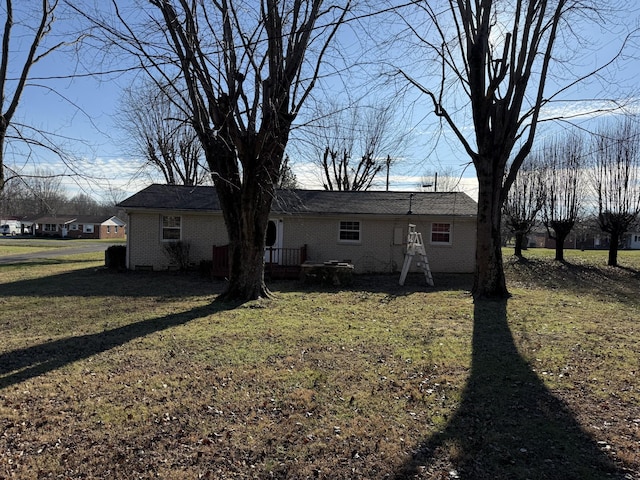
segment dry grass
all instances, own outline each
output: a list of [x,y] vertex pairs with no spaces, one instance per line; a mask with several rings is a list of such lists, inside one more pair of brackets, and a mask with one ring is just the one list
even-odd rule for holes
[[222,285],[189,276],[172,274],[111,274],[99,268],[100,258],[88,255],[16,267],[0,266],[0,427],[0,478],[105,478],[114,479],[149,478],[183,479],[206,478],[640,478],[640,383],[638,379],[638,288],[640,255],[629,255],[623,270],[599,266],[599,258],[585,254],[562,265],[528,251],[531,260],[507,265],[513,298],[506,302],[473,304],[469,294],[470,276],[435,275],[437,289],[423,287],[423,277],[410,277],[405,287],[397,286],[397,277],[359,277],[350,290],[312,289],[293,283],[274,284],[277,301],[253,302],[232,310],[212,302]]

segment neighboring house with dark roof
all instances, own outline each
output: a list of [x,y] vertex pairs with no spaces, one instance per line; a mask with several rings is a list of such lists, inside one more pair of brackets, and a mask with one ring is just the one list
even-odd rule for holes
[[[414,224],[422,236],[432,272],[468,273],[474,271],[475,261],[476,203],[463,192],[395,192],[373,191],[352,192],[297,190],[280,190],[273,202],[266,242],[270,250],[265,257],[267,262],[284,263],[287,249],[304,249],[307,262],[346,261],[353,264],[356,273],[384,273],[399,272],[403,264],[409,224]],[[154,184],[118,204],[127,212],[127,268],[132,269],[166,269],[172,266],[165,248],[167,243],[180,240],[188,245],[191,264],[212,260],[213,247],[228,244],[228,238],[215,187],[207,186],[172,186]]]
[[126,232],[126,223],[116,216],[106,215],[99,216],[79,215],[58,215],[54,216],[45,216],[34,218],[30,220],[35,227],[34,234],[37,236],[50,236],[66,238],[101,239],[120,239],[125,238]]

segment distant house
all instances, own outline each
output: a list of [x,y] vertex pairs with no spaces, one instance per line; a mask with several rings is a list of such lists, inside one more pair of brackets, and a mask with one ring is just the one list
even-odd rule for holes
[[[600,231],[593,231],[588,230],[579,232],[571,232],[565,241],[564,246],[565,249],[580,249],[584,250],[601,249],[608,249],[610,244],[610,239],[609,235]],[[547,231],[539,229],[528,235],[528,247],[534,247],[554,249],[556,244],[555,240],[550,238]],[[625,233],[622,238],[620,244],[620,248],[625,249],[640,249],[640,232],[635,231]]]
[[[458,192],[390,192],[374,191],[350,192],[300,190],[280,190],[273,202],[266,238],[265,262],[276,264],[286,264],[289,250],[300,250],[305,253],[296,257],[297,261],[322,262],[334,260],[352,262],[356,273],[397,272],[402,268],[409,224],[413,224],[422,235],[432,271],[465,273],[474,271],[475,261],[476,203],[466,194]],[[151,185],[118,204],[128,213],[127,264],[128,269],[166,269],[172,266],[165,247],[170,242],[181,241],[189,244],[190,261],[195,265],[204,260],[212,260],[213,247],[227,245],[228,238],[215,188],[208,186],[189,187],[185,186]]]
[[636,231],[632,232],[629,232],[626,236],[624,240],[625,248],[632,249],[640,249],[640,231]]
[[126,223],[117,217],[108,215],[99,216],[69,215],[59,215],[55,216],[45,216],[34,218],[30,220],[35,229],[32,228],[34,236],[47,236],[67,238],[100,239],[120,239],[125,238],[126,230]]

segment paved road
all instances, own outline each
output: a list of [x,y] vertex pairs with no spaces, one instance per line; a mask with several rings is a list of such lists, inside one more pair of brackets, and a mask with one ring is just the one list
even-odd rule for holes
[[[5,255],[0,256],[0,264],[4,264],[21,263],[32,260],[37,259],[51,258],[60,256],[105,251],[111,244],[103,242],[93,242],[85,240],[79,241],[74,240],[46,239],[39,239],[15,237],[0,237],[0,246],[4,245],[17,246],[26,246],[35,247],[33,252],[29,252]],[[48,250],[36,251],[37,247],[41,247]]]

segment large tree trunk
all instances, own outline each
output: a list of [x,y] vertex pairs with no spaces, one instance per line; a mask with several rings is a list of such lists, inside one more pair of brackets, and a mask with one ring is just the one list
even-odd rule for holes
[[515,238],[514,255],[519,258],[522,258],[522,254],[523,246],[526,240],[526,233],[519,231],[515,233]]
[[473,288],[472,292],[474,299],[501,299],[509,297],[504,274],[501,244],[501,233],[500,229],[502,200],[501,195],[501,187],[502,175],[489,170],[484,172],[478,169],[477,173],[479,184],[477,229],[476,238],[476,262]]
[[[241,173],[237,169],[236,156],[240,153],[227,148],[228,143],[216,135],[208,139],[210,148],[205,150],[206,157],[217,156],[218,170],[213,177],[223,214],[229,241],[229,261],[230,269],[227,286],[217,300],[225,302],[242,302],[270,296],[264,281],[264,247],[266,230],[275,190],[273,179],[277,178],[282,158],[282,144],[286,144],[286,134],[283,142],[269,138],[272,148],[268,149],[264,143],[260,158],[256,154],[256,143],[246,142],[241,153],[250,157],[252,161],[245,159],[241,163],[248,166]],[[213,163],[208,159],[213,172]]]
[[614,230],[610,234],[610,242],[608,254],[608,266],[617,266],[617,259],[619,244],[620,236],[619,232]]
[[264,241],[274,190],[268,186],[261,187],[244,184],[240,189],[234,188],[226,188],[217,186],[218,196],[223,207],[229,242],[230,270],[227,285],[224,292],[218,297],[218,301],[231,302],[240,302],[270,296],[269,292],[264,281]]
[[554,233],[552,237],[555,241],[555,260],[557,261],[564,262],[564,244],[574,226],[575,221],[571,219],[565,220],[556,220],[551,222],[550,226]]
[[561,232],[560,233],[556,232],[555,237],[555,260],[560,262],[564,262],[564,244],[568,234]]

